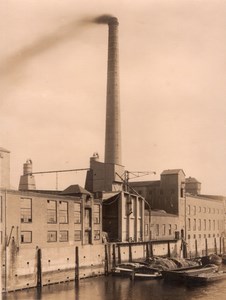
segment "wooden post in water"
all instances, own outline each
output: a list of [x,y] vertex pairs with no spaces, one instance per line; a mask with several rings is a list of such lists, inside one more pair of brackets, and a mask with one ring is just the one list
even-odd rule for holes
[[40,288],[42,287],[42,252],[40,248],[38,248],[37,251],[37,287]]
[[217,245],[216,236],[214,239],[214,242],[215,254],[217,254]]
[[220,248],[219,251],[221,255],[222,253],[222,238],[221,236],[219,240],[220,244]]
[[223,254],[225,254],[225,238],[223,236],[222,240],[223,246]]
[[195,257],[198,257],[198,250],[197,239],[195,239]]
[[168,248],[168,257],[170,258],[171,257],[170,244],[169,240],[167,244]]
[[108,254],[108,249],[106,244],[105,247],[105,275],[108,275],[109,269]]
[[149,257],[149,243],[147,241],[146,246],[146,259],[150,258]]
[[152,242],[149,243],[150,249],[150,257],[153,257],[153,246]]
[[205,246],[206,256],[208,256],[208,242],[206,237],[205,242]]
[[79,277],[79,248],[77,245],[75,248],[75,280],[78,284],[80,278]]
[[129,245],[129,262],[132,262],[132,246],[130,242]]
[[117,245],[118,247],[118,264],[121,264],[121,248],[119,244]]
[[117,245],[113,244],[113,255],[112,253],[113,257],[113,268],[116,267],[116,246]]

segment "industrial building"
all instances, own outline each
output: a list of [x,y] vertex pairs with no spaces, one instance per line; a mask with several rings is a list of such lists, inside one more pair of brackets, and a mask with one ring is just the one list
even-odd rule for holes
[[97,153],[91,157],[84,188],[75,184],[66,188],[62,191],[44,190],[37,190],[31,159],[25,162],[18,190],[10,190],[10,151],[0,147],[0,209],[1,263],[2,291],[9,291],[28,287],[37,286],[107,273],[110,268],[117,262],[148,258],[150,255],[175,256],[202,256],[211,253],[225,253],[225,198],[201,195],[201,184],[195,178],[186,178],[183,169],[163,170],[160,180],[152,181],[128,182],[121,157],[121,139],[120,116],[118,44],[118,18],[107,16],[103,16],[93,20],[97,23],[108,25],[109,32],[108,47],[107,96],[105,143],[105,160],[101,162]]

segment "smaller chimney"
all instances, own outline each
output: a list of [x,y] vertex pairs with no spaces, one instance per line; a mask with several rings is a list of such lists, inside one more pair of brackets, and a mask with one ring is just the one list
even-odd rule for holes
[[32,174],[32,160],[30,159],[29,158],[23,166],[23,175],[20,177],[19,190],[36,190],[35,179],[33,175]]

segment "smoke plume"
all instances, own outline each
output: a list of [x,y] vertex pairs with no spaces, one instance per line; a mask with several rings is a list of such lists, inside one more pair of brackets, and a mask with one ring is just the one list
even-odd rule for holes
[[9,57],[4,60],[4,62],[0,63],[0,77],[7,77],[13,73],[27,61],[34,57],[39,55],[47,51],[64,42],[73,38],[80,31],[82,27],[91,23],[90,20],[85,19],[80,21],[74,21],[64,26],[59,28],[53,32],[47,35],[41,37],[32,43],[27,45],[16,52]]
[[50,50],[56,46],[66,41],[71,39],[80,32],[81,28],[88,25],[89,26],[94,23],[99,24],[118,24],[118,21],[116,17],[105,14],[107,15],[102,15],[98,17],[90,17],[84,18],[80,21],[76,20],[64,26],[59,28],[51,33],[41,37],[32,43],[25,46],[4,60],[4,62],[0,62],[0,77],[6,78],[17,71],[25,63],[34,57],[39,55],[45,52]]

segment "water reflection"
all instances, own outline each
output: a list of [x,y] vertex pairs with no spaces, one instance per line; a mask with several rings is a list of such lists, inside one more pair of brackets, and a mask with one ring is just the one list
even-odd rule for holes
[[164,280],[140,281],[134,281],[134,282],[127,278],[121,278],[109,276],[107,277],[101,277],[85,279],[81,280],[79,286],[74,282],[46,286],[41,289],[32,289],[14,292],[3,295],[3,300],[18,300],[16,299],[29,300],[39,299],[46,300],[69,300],[73,299],[78,300],[128,300],[177,300],[191,300],[195,299],[210,300],[216,299],[218,298],[225,299],[226,289],[225,281],[223,281],[205,286],[189,287],[183,284],[175,284],[164,282]]

